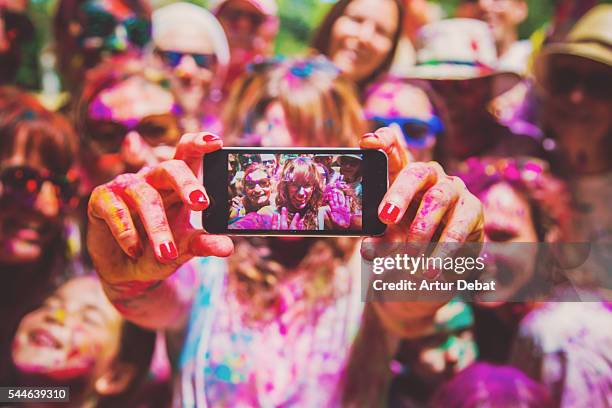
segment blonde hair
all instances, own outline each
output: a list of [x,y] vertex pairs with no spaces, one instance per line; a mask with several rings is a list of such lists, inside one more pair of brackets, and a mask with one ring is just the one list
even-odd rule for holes
[[360,136],[365,129],[365,119],[353,85],[339,76],[337,68],[323,56],[312,58],[303,58],[283,61],[271,60],[251,66],[247,72],[233,87],[223,116],[225,128],[226,143],[230,145],[244,145],[244,135],[249,132],[255,121],[263,116],[266,109],[271,102],[279,102],[284,111],[291,134],[300,146],[356,146]]

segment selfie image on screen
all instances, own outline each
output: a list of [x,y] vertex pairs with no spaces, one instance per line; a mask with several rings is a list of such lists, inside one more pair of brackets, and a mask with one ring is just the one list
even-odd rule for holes
[[238,230],[323,230],[336,231],[341,230],[360,231],[362,227],[362,154],[241,154],[228,154],[229,184],[229,210],[228,228]]

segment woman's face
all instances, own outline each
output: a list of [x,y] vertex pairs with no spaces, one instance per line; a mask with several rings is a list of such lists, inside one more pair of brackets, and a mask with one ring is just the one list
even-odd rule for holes
[[347,7],[344,14],[336,20],[332,28],[329,50],[329,57],[350,80],[358,82],[368,77],[381,65],[392,49],[394,36],[398,28],[398,10],[396,4],[390,0],[354,0]]
[[538,238],[528,201],[507,183],[498,183],[489,188],[480,198],[483,204],[485,220],[485,243],[482,255],[485,260],[485,268],[483,280],[493,279],[497,283],[495,292],[480,294],[480,300],[488,302],[483,306],[496,306],[502,302],[511,299],[534,275],[537,249],[534,243],[538,242]]
[[87,379],[92,380],[104,370],[116,355],[118,349],[121,323],[121,319],[118,313],[106,298],[97,279],[89,277],[73,278],[63,285],[38,308],[23,318],[14,337],[12,352],[13,362],[21,374],[47,377],[51,380],[61,381],[79,379]]
[[292,182],[288,184],[288,191],[290,203],[294,210],[301,210],[306,208],[313,194],[314,190],[314,186],[303,182]]
[[183,21],[175,21],[173,26],[165,31],[163,36],[155,41],[156,53],[164,66],[171,74],[171,82],[180,103],[187,112],[201,114],[202,103],[209,92],[211,83],[215,75],[217,63],[213,45],[207,28],[199,25],[187,24]]
[[[47,247],[53,240],[58,238],[61,232],[63,219],[60,212],[62,201],[58,186],[51,181],[46,180],[39,184],[28,178],[28,174],[50,174],[49,170],[43,162],[39,152],[29,149],[27,145],[29,140],[24,132],[17,132],[13,155],[0,160],[0,170],[2,177],[0,184],[0,263],[11,264],[24,264],[37,262],[44,254]],[[13,185],[24,185],[27,192]],[[9,192],[13,189],[17,190],[17,195]]]
[[259,144],[263,147],[290,147],[295,145],[295,141],[288,127],[285,112],[280,102],[274,101],[268,105],[264,112],[264,116],[256,123],[254,131],[257,140],[253,140],[255,144]]
[[176,145],[182,132],[178,125],[177,110],[174,98],[168,90],[139,76],[134,76],[114,86],[99,93],[88,107],[87,136],[97,156],[96,170],[105,182],[119,174],[126,172],[134,172],[146,165],[153,165],[173,157]]

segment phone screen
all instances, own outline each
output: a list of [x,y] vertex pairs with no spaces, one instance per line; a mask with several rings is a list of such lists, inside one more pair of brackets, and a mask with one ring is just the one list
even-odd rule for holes
[[272,154],[229,153],[227,162],[240,165],[228,169],[232,178],[228,193],[231,201],[227,224],[229,230],[343,230],[362,231],[362,202],[363,196],[362,165],[363,158],[361,154],[300,154],[296,153]]
[[[380,191],[386,191],[386,157],[383,152],[354,149],[300,149],[222,149],[225,154],[216,159],[205,156],[205,185],[210,194],[216,192],[215,206],[205,218],[205,228],[214,233],[273,235],[370,235],[372,212],[377,206],[378,202],[367,203],[382,197]],[[223,160],[227,171],[226,177],[219,175]],[[374,180],[373,168],[380,169],[381,176]],[[377,230],[384,228],[374,215]],[[227,180],[225,187],[220,186],[222,180]]]

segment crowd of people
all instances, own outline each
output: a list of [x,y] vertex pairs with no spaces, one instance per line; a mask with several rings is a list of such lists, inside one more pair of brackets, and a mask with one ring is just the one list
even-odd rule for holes
[[334,231],[351,229],[357,233],[361,231],[362,217],[362,199],[363,191],[361,171],[362,156],[358,154],[333,155],[328,154],[229,154],[228,195],[230,202],[228,228],[240,230],[321,230]]
[[[612,407],[612,305],[611,289],[612,193],[612,6],[592,0],[558,0],[551,21],[527,39],[519,39],[518,27],[530,14],[527,0],[460,0],[453,16],[444,17],[436,6],[423,0],[339,0],[329,7],[302,56],[272,54],[282,24],[276,0],[214,0],[206,8],[182,1],[155,8],[146,0],[57,0],[51,33],[38,33],[28,14],[29,0],[0,0],[0,272],[6,278],[0,286],[0,386],[70,386],[70,407],[168,406],[273,407]],[[376,213],[388,227],[383,237],[360,239],[346,236],[307,238],[209,235],[201,227],[201,213],[213,200],[202,185],[202,157],[225,146],[359,148],[384,150],[388,157],[390,187]],[[361,230],[363,186],[360,154],[244,154],[229,155],[229,229]],[[363,302],[363,267],[376,255],[381,243],[438,243],[433,254],[445,251],[444,243],[480,245],[486,265],[484,275],[500,282],[501,291],[464,298]],[[17,74],[36,35],[53,36],[53,58],[64,92],[55,96],[19,88]]]

